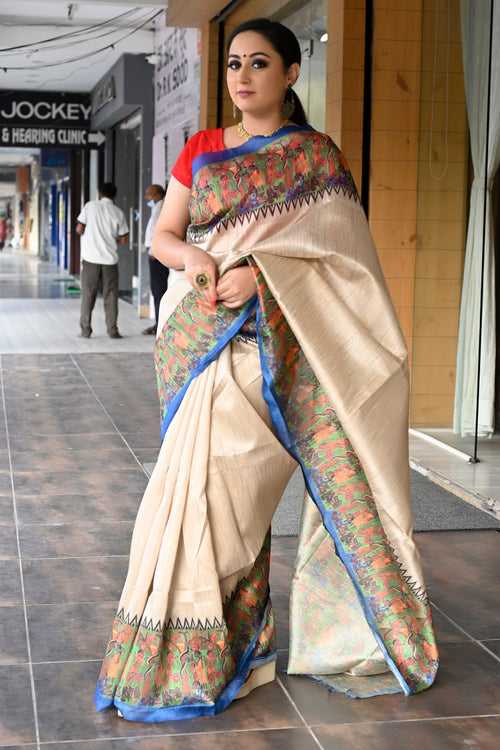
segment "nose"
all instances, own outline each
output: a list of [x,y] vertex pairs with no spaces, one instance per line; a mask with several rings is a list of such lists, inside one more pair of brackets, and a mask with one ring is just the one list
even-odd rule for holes
[[250,65],[244,60],[238,72],[237,80],[239,84],[248,82],[250,78]]

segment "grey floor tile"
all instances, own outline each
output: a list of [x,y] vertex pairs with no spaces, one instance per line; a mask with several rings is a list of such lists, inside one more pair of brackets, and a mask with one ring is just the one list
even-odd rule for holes
[[31,299],[60,299],[69,297],[66,285],[55,281],[21,280],[23,281],[2,281],[0,288],[0,299]]
[[11,605],[22,604],[22,595],[19,565],[19,560],[9,559],[7,560],[0,560],[0,606],[5,605]]
[[0,746],[13,745],[17,743],[29,743],[36,740],[29,672],[27,665],[0,666]]
[[13,423],[23,418],[27,418],[31,415],[39,415],[45,419],[66,412],[79,412],[78,416],[86,410],[96,409],[100,405],[88,389],[84,393],[68,394],[59,394],[58,389],[44,392],[36,387],[24,395],[6,395],[7,404],[6,408],[7,424],[10,430]]
[[[43,402],[56,400],[61,403],[79,403],[83,399],[88,399],[89,395],[94,399],[88,386],[78,373],[67,376],[53,377],[52,373],[41,372],[36,376],[21,376],[13,377],[5,383],[5,393],[7,404],[18,402],[25,398],[34,403],[39,399]],[[10,371],[13,376],[17,371]]]
[[2,354],[2,369],[7,371],[10,370],[16,370],[37,369],[42,368],[47,369],[66,368],[72,371],[76,369],[69,354]]
[[286,727],[303,727],[300,719],[277,682],[261,687],[241,701],[236,701],[224,712],[215,717],[196,719],[179,722],[175,721],[152,724],[129,722],[119,719],[114,711],[109,710],[96,714],[93,704],[93,694],[100,663],[75,663],[35,665],[34,669],[41,740],[46,741],[60,741],[74,738],[85,739],[130,737],[136,735],[150,735],[214,731],[225,731],[247,729],[278,729]]
[[144,429],[148,429],[152,432],[157,431],[159,435],[160,425],[160,417],[159,410],[154,409],[154,411],[147,413],[135,413],[131,412],[129,415],[125,415],[117,413],[109,412],[112,419],[117,428],[121,432],[128,432],[138,428]]
[[72,403],[65,402],[57,398],[47,399],[36,398],[32,399],[11,399],[7,404],[7,416],[9,431],[13,430],[17,423],[33,421],[37,423],[46,422],[67,422],[76,427],[82,421],[102,418],[103,414],[102,407],[89,391],[85,396]]
[[289,593],[279,593],[271,589],[271,597],[275,618],[276,625],[277,647],[279,649],[287,649],[289,644]]
[[[26,600],[27,604],[62,604],[74,602],[85,602],[114,601],[120,598],[126,574],[128,561],[127,557],[105,558],[66,558],[51,560],[23,560],[23,569]],[[4,561],[4,565],[12,561]]]
[[5,524],[9,525],[14,523],[14,512],[12,496],[6,495],[0,495],[0,524]]
[[436,637],[438,644],[444,643],[470,641],[469,637],[456,627],[443,615],[433,607],[432,612],[433,623]]
[[0,496],[11,496],[12,492],[11,479],[10,475],[10,471],[6,470],[0,470]]
[[134,451],[137,449],[148,449],[152,448],[158,450],[161,445],[159,420],[158,418],[158,427],[152,430],[141,430],[139,429],[128,432],[126,431],[122,431],[123,436]]
[[141,406],[128,409],[124,415],[123,411],[124,407],[111,407],[109,408],[105,405],[109,415],[120,432],[132,432],[135,430],[156,430],[160,431],[160,410],[155,404],[148,408]]
[[103,658],[105,648],[110,635],[112,622],[117,610],[118,600],[114,602],[95,602],[91,604],[33,605],[27,607],[32,658],[33,662],[70,661]]
[[[87,523],[91,521],[134,521],[143,494],[142,490],[131,493],[123,493],[117,489],[104,495],[80,495],[76,494],[17,496],[16,501],[19,520],[21,524]],[[7,519],[9,510],[5,506],[4,514]],[[2,498],[0,498],[0,510],[2,507]]]
[[92,435],[96,432],[104,432],[109,431],[111,424],[109,419],[99,407],[100,411],[92,414],[86,413],[76,419],[70,419],[64,414],[43,416],[38,413],[29,419],[22,418],[15,421],[9,419],[9,428],[11,436],[25,436],[25,435],[42,437],[52,435],[75,434],[85,433]]
[[158,403],[157,387],[154,372],[149,375],[145,372],[143,377],[138,381],[134,381],[134,393],[130,392],[130,383],[125,380],[109,385],[103,385],[99,383],[92,386],[94,391],[103,403],[144,403],[153,402]]
[[97,394],[101,400],[105,400],[119,396],[123,401],[128,402],[137,395],[139,402],[144,397],[148,399],[156,395],[156,376],[144,371],[136,373],[138,374],[120,372],[119,368],[115,369],[104,368],[103,371],[95,374],[84,373],[86,381],[91,390]]
[[273,536],[272,545],[272,553],[271,551],[272,563],[270,577],[270,585],[273,596],[280,595],[288,595],[290,591],[291,582],[293,574],[293,566],[290,561],[285,558],[274,551],[275,539]]
[[106,371],[115,372],[117,375],[122,374],[129,375],[137,373],[141,373],[146,369],[152,366],[152,356],[150,352],[119,352],[105,354],[95,353],[74,355],[75,361],[89,379],[93,376],[98,376]]
[[500,534],[495,531],[482,531],[450,532],[429,532],[418,534],[417,539],[424,565],[424,573],[432,601],[468,633],[479,640],[500,637],[500,618],[498,572],[500,568]]
[[134,450],[134,453],[142,464],[147,464],[156,463],[158,456],[160,446],[156,446],[158,447],[152,448],[138,449]]
[[[74,742],[69,747],[65,744],[51,743],[42,746],[48,750],[318,750],[317,746],[307,729],[297,728],[274,730],[235,732],[212,732],[209,727],[202,733],[169,737],[149,737],[133,739],[90,741],[84,743]],[[179,722],[179,731],[182,732],[183,722]],[[207,719],[207,725],[211,719]]]
[[494,640],[489,640],[483,641],[483,644],[496,655],[500,658],[500,639],[496,639]]
[[273,554],[285,557],[290,563],[294,562],[298,546],[298,536],[281,536],[273,540],[272,546]]
[[10,525],[0,524],[0,559],[18,558],[16,527],[14,525]]
[[147,400],[139,399],[131,399],[130,396],[128,401],[123,402],[116,400],[107,401],[102,399],[101,405],[108,413],[116,424],[120,421],[125,424],[125,418],[133,422],[131,429],[124,427],[122,431],[130,432],[136,429],[147,429],[150,421],[154,419],[157,423],[160,419],[160,410],[157,398]]
[[[9,458],[9,454],[7,448],[2,448],[0,443],[0,471],[8,471],[10,467]],[[1,434],[0,437],[1,440]]]
[[84,379],[78,369],[71,364],[55,364],[51,366],[45,366],[33,367],[27,366],[8,369],[3,371],[3,377],[5,390],[8,395],[13,391],[27,387],[28,388],[33,384],[37,383],[43,388],[51,389],[60,387],[62,388],[74,386],[79,387],[86,384]]
[[61,451],[57,453],[49,450],[27,451],[12,452],[12,462],[14,471],[22,472],[41,471],[58,473],[62,471],[83,472],[94,469],[96,465],[104,465],[110,469],[124,468],[137,469],[137,461],[131,452],[122,441],[121,447],[114,447],[110,449],[101,449],[90,447],[86,449]]
[[314,727],[314,732],[325,750],[358,750],[362,748],[382,748],[386,750],[420,750],[424,747],[442,750],[454,750],[465,747],[480,750],[496,750],[500,733],[500,718],[457,719],[412,722],[410,727],[407,723],[375,723],[355,726],[351,725],[319,727]]
[[49,473],[44,471],[34,472],[14,472],[14,482],[16,495],[56,495],[60,494],[69,495],[73,493],[79,495],[112,495],[123,492],[131,493],[144,491],[147,483],[147,479],[143,471],[137,464],[131,469],[110,469],[104,464],[95,464],[86,471],[76,472],[57,472]]
[[[74,557],[128,555],[133,527],[132,523],[116,523],[100,521],[98,525],[91,525],[90,518],[88,523],[55,525],[29,525],[20,527],[20,536],[21,554],[22,558],[65,557]],[[2,527],[0,527],[0,557],[2,548]]]
[[26,663],[28,660],[24,614],[24,608],[21,606],[11,606],[7,607],[0,607],[0,665]]
[[500,713],[500,663],[474,643],[449,643],[440,645],[441,664],[437,680],[433,687],[418,695],[406,697],[401,694],[381,696],[371,699],[352,699],[340,694],[329,692],[306,677],[282,676],[293,699],[307,722],[311,724],[334,724],[431,718],[443,718],[449,716],[468,716]]
[[108,422],[106,430],[101,433],[95,431],[90,438],[88,433],[83,433],[44,436],[41,440],[39,436],[25,435],[21,437],[11,435],[11,449],[13,455],[20,452],[47,452],[55,457],[61,453],[92,449],[97,451],[123,448],[124,442]]
[[87,387],[84,392],[74,393],[59,393],[57,388],[53,392],[42,394],[37,390],[33,393],[26,393],[18,397],[8,396],[6,409],[9,428],[11,423],[22,418],[29,418],[33,415],[39,415],[44,418],[48,418],[54,415],[62,415],[70,419],[77,419],[84,416],[86,412],[99,413],[100,406],[94,395]]

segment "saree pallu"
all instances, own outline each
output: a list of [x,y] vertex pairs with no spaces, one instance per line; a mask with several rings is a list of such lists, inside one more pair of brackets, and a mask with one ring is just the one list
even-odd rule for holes
[[237,311],[220,305],[211,315],[182,277],[164,296],[155,354],[162,419],[162,447],[138,514],[132,540],[129,570],[95,693],[98,710],[115,705],[126,719],[152,722],[217,713],[257,685],[273,678],[276,653],[273,613],[269,588],[270,522],[294,467],[301,466],[307,488],[291,592],[289,673],[311,675],[333,689],[358,697],[399,691],[409,695],[431,686],[437,670],[438,656],[419,557],[412,536],[408,457],[408,386],[406,350],[353,181],[341,152],[328,137],[309,128],[288,126],[270,138],[256,137],[237,149],[203,155],[194,162],[188,241],[205,249],[217,262],[220,274],[245,261],[255,273],[257,296]]

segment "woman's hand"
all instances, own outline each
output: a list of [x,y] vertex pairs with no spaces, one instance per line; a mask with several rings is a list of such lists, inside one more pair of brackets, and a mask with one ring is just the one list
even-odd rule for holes
[[[213,312],[216,306],[217,296],[216,288],[218,277],[218,269],[217,265],[211,256],[206,252],[195,246],[188,246],[184,255],[184,267],[186,276],[194,289],[203,296]],[[202,289],[196,284],[196,278],[198,274],[205,274],[209,281],[208,286]]]
[[249,266],[245,265],[230,270],[225,273],[218,282],[216,289],[219,301],[228,308],[237,308],[242,306],[256,294],[256,283],[254,274],[252,270]]

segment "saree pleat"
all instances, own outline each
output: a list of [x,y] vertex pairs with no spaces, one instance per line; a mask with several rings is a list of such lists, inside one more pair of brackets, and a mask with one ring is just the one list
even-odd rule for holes
[[213,256],[221,274],[245,261],[254,269],[258,295],[237,311],[220,306],[210,315],[180,273],[163,299],[155,357],[162,418],[163,445],[141,505],[133,535],[129,571],[96,691],[96,707],[117,706],[127,719],[157,721],[218,713],[260,680],[252,679],[276,658],[274,622],[268,584],[271,518],[296,464],[301,466],[307,488],[291,593],[289,673],[310,675],[332,689],[361,697],[393,692],[416,693],[431,686],[439,664],[430,609],[412,531],[408,455],[408,373],[406,348],[352,179],[342,154],[328,137],[306,128],[290,126],[271,138],[253,138],[243,148],[201,157],[195,162],[188,240]]
[[236,697],[251,669],[276,658],[273,614],[269,594],[270,524],[274,510],[296,465],[275,436],[262,394],[262,378],[256,344],[234,341],[190,385],[168,429],[139,510],[132,538],[129,569],[96,691],[96,705],[100,709],[115,705],[127,719],[151,722],[217,713]]

